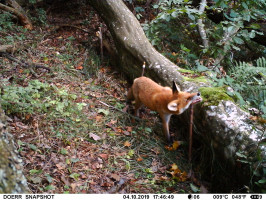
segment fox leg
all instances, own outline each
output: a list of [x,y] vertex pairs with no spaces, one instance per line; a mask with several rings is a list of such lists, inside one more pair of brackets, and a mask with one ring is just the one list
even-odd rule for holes
[[163,127],[163,131],[167,140],[168,144],[169,143],[173,142],[171,140],[169,129],[169,123],[171,116],[171,114],[160,114],[162,121]]
[[139,117],[139,110],[142,105],[141,101],[140,101],[136,99],[135,100],[135,106],[134,104],[135,112],[135,116]]

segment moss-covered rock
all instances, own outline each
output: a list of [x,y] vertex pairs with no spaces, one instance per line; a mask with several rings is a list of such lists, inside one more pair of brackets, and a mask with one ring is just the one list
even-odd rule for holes
[[223,87],[200,87],[199,90],[203,99],[204,105],[209,106],[209,105],[213,105],[217,106],[221,100],[225,100],[226,101],[228,100],[234,102],[234,101],[231,97],[226,94],[226,89]]

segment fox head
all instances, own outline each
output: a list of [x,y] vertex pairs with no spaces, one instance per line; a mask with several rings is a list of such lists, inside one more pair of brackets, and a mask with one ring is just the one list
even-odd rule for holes
[[191,104],[196,104],[202,101],[202,99],[199,92],[195,93],[182,92],[178,87],[174,81],[173,82],[172,92],[173,94],[172,99],[167,105],[168,110],[172,112],[173,114],[177,114],[177,115],[181,114],[187,109],[188,109]]

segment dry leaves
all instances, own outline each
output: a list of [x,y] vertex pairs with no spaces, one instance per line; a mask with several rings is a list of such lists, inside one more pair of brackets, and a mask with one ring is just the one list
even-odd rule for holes
[[130,147],[131,145],[132,144],[128,141],[125,141],[124,144],[125,147]]

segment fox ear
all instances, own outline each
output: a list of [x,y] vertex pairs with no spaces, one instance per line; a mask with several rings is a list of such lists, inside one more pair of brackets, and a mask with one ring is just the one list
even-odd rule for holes
[[173,102],[168,103],[167,107],[170,111],[174,111],[174,112],[178,110],[178,104],[177,103],[172,101]]
[[172,88],[173,94],[176,93],[178,93],[180,90],[176,83],[175,82],[174,80],[173,82],[173,87]]

